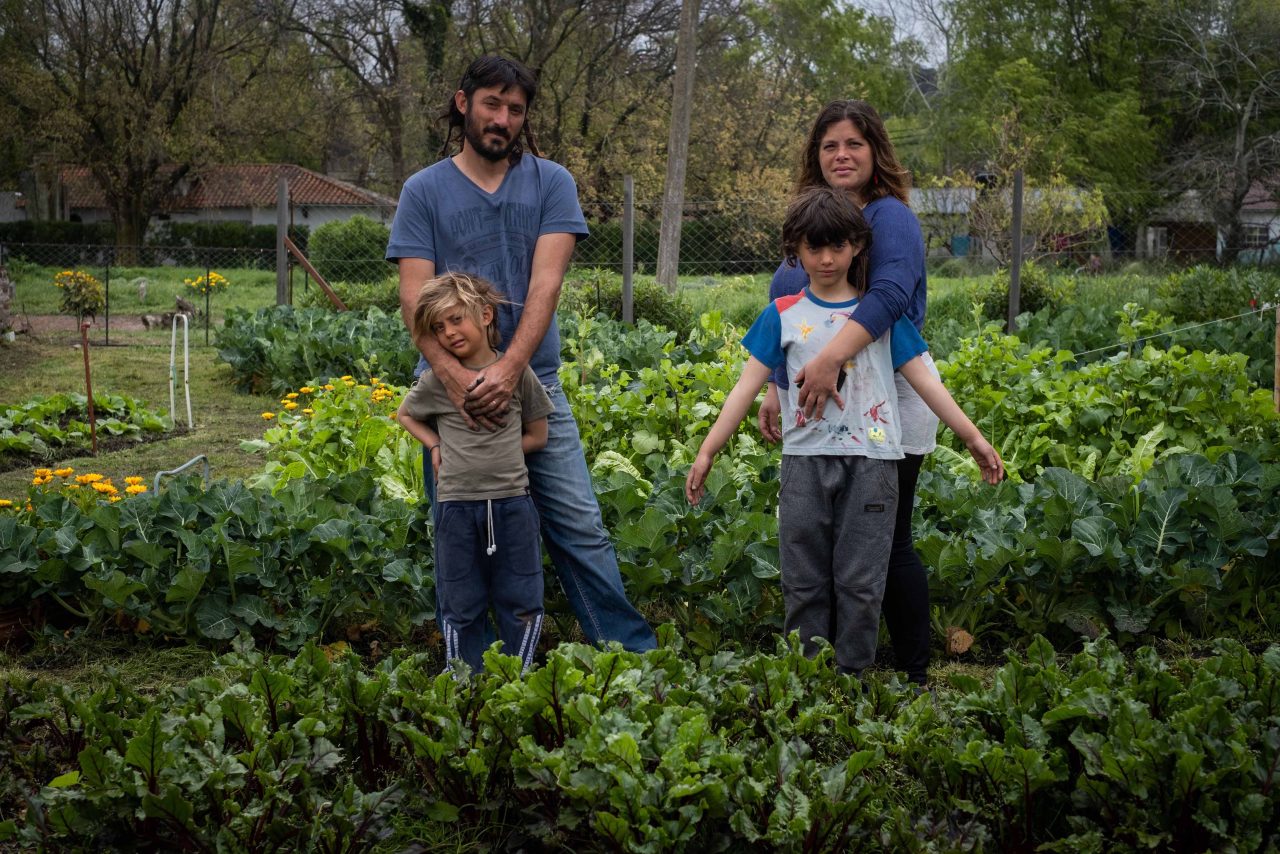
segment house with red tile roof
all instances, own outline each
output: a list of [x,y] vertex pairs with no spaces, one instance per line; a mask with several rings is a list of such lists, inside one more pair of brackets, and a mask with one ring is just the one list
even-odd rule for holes
[[[314,228],[327,222],[347,219],[358,214],[389,225],[397,203],[395,199],[299,166],[288,164],[239,164],[207,166],[183,178],[153,217],[153,222],[242,222],[254,225],[276,225],[277,181],[282,176],[286,179],[289,191],[291,224]],[[105,196],[87,167],[63,167],[59,171],[60,185],[55,194],[62,219],[89,223],[110,221],[110,212]]]

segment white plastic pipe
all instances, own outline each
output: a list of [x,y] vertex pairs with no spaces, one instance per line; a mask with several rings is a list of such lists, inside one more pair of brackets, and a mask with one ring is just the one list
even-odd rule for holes
[[184,345],[184,388],[187,420],[189,429],[194,429],[194,422],[192,414],[189,377],[189,328],[188,317],[184,314],[174,314],[171,333],[170,382],[169,388],[170,394],[170,415],[171,423],[176,427],[176,404],[175,400],[177,380],[176,363],[176,342],[179,318],[182,322]]

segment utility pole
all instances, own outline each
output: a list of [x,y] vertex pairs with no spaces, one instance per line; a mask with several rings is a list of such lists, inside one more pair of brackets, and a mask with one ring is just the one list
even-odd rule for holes
[[696,61],[696,29],[700,0],[682,0],[680,28],[678,39],[664,191],[656,279],[672,293],[676,292],[684,197],[684,191]]

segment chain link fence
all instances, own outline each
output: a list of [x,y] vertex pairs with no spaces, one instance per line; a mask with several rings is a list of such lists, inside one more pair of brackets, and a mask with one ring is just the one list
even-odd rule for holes
[[[1207,207],[1186,196],[1174,202],[1154,203],[1147,197],[1115,195],[1105,198],[1073,189],[1049,191],[1030,186],[1024,197],[1023,256],[1042,265],[1094,274],[1117,270],[1136,262],[1156,268],[1222,263],[1230,258],[1237,264],[1280,267],[1280,200],[1257,199],[1238,214],[1238,226],[1227,230],[1215,224]],[[132,248],[115,247],[104,230],[95,242],[0,242],[0,260],[12,285],[14,310],[57,312],[56,297],[47,297],[58,270],[84,270],[104,282],[107,316],[113,310],[137,311],[157,307],[145,294],[123,299],[157,281],[183,284],[217,272],[234,284],[274,282],[278,264],[275,227],[206,224],[156,229],[156,237],[181,240]],[[781,260],[780,234],[786,201],[785,188],[780,193],[749,198],[689,199],[683,209],[679,272],[684,277],[714,277],[770,273]],[[380,293],[394,288],[395,269],[383,260],[394,208],[293,205],[284,218],[291,243],[325,281],[348,292]],[[1011,199],[1006,194],[959,188],[913,190],[912,207],[920,220],[931,268],[952,276],[984,272],[1009,264]],[[622,270],[624,209],[621,197],[591,203],[585,211],[591,232],[578,246],[572,263],[579,269]],[[643,276],[657,268],[661,201],[638,199],[633,206],[635,271]],[[311,272],[290,252],[287,271],[294,303],[319,304]],[[199,245],[199,238],[238,236],[254,245]]]

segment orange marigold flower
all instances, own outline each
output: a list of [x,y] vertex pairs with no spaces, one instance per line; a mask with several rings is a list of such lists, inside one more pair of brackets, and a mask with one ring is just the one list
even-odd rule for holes
[[135,485],[142,484],[144,480],[141,476],[129,476],[125,478],[125,483],[129,485]]
[[45,468],[37,468],[34,472],[35,476],[42,478],[49,477],[53,473],[51,469]]
[[55,469],[54,474],[59,477],[64,478],[68,477],[74,473],[74,469],[70,467]]

